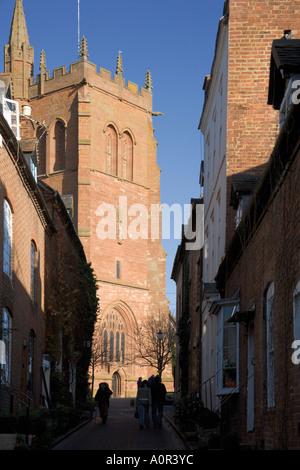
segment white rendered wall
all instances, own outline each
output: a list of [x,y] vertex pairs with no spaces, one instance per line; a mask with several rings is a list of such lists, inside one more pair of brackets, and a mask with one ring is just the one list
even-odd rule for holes
[[[224,24],[220,26],[218,42],[211,80],[208,98],[201,119],[201,130],[203,135],[204,149],[204,237],[203,283],[213,283],[220,262],[225,251],[226,217],[226,169],[227,103],[228,68],[228,26]],[[204,299],[202,307],[202,385],[202,398],[209,397],[206,406],[213,409],[218,405],[219,400],[216,396],[215,380],[216,368],[216,318],[208,312],[213,300],[217,300],[218,295],[210,295]]]

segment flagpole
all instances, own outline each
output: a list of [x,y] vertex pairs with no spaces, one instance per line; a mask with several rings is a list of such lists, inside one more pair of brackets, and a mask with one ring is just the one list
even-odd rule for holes
[[78,0],[78,56],[79,58],[80,48],[80,0]]

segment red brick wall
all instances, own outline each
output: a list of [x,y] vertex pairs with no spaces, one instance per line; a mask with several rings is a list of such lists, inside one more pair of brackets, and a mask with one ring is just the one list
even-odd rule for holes
[[[35,406],[39,405],[41,386],[41,377],[40,370],[42,363],[42,354],[44,346],[43,340],[44,302],[44,275],[45,231],[32,200],[16,168],[16,164],[12,160],[4,143],[0,151],[0,234],[1,245],[0,256],[0,274],[1,278],[0,289],[0,308],[9,308],[12,318],[11,382],[12,386],[27,393],[26,381],[22,380],[22,373],[26,380],[27,363],[23,364],[23,360],[26,356],[30,330],[34,330],[35,336],[33,395]],[[13,256],[13,270],[12,281],[3,271],[3,199],[7,197],[13,209],[13,246],[12,250]],[[31,263],[31,239],[35,241],[39,255],[39,266],[36,284],[36,297],[34,305],[30,297]],[[9,412],[9,395],[5,394],[5,388],[2,388],[0,398],[0,412]],[[13,404],[16,408],[16,399]]]
[[[152,204],[160,204],[160,171],[156,159],[156,142],[153,136],[152,115],[152,94],[143,89],[139,93],[134,85],[125,86],[123,79],[118,77],[112,80],[109,72],[102,70],[98,74],[94,65],[84,61],[71,65],[71,73],[66,73],[63,68],[56,72],[54,79],[47,78],[44,84],[44,95],[40,97],[37,85],[31,84],[30,91],[32,110],[32,117],[49,125],[59,117],[67,123],[66,170],[47,174],[43,179],[62,194],[74,194],[74,222],[82,241],[87,257],[92,263],[96,276],[99,281],[100,313],[101,315],[112,301],[128,305],[127,314],[139,323],[147,314],[154,315],[169,308],[165,293],[165,254],[162,248],[160,239],[124,239],[121,244],[116,240],[100,240],[96,232],[100,217],[96,215],[97,207],[104,203],[119,207],[119,196],[126,196],[128,208],[133,204],[142,204],[150,215]],[[118,145],[118,173],[115,177],[106,173],[106,140],[105,129],[111,122],[117,131]],[[133,138],[133,182],[122,179],[122,134],[126,130]],[[145,377],[146,371],[140,371],[130,364],[126,370],[129,375]],[[121,280],[116,279],[116,260],[121,261]],[[47,136],[47,161],[51,152],[50,131]],[[78,85],[85,76],[87,84]],[[114,365],[110,375],[120,366]],[[149,236],[151,218],[148,218]],[[132,387],[128,382],[127,392]],[[128,227],[132,218],[128,217]]]
[[258,0],[249,1],[245,0],[229,0],[229,54],[228,77],[227,142],[227,208],[227,243],[229,242],[234,231],[234,210],[229,206],[231,175],[243,172],[262,172],[265,162],[268,160],[278,134],[279,119],[277,114],[267,103],[271,46],[274,39],[281,39],[284,30],[292,30],[293,38],[300,38],[300,8],[295,0],[272,0],[265,2]]
[[[251,443],[259,448],[263,440],[266,449],[300,449],[299,425],[300,421],[300,367],[293,364],[291,358],[294,351],[291,347],[293,339],[293,292],[300,278],[300,259],[299,244],[300,222],[298,215],[300,208],[300,199],[298,183],[300,175],[300,152],[297,156],[280,190],[267,210],[263,220],[247,245],[229,277],[226,287],[226,297],[231,298],[240,287],[240,310],[245,311],[255,305],[254,333],[255,337],[255,431],[247,435],[246,427],[247,385],[241,385],[239,393],[240,409],[239,416],[233,416],[239,424],[235,427],[244,442]],[[271,281],[275,284],[274,304],[275,396],[275,408],[266,409],[263,382],[263,302],[265,291]],[[247,377],[247,329],[240,324],[240,384]]]

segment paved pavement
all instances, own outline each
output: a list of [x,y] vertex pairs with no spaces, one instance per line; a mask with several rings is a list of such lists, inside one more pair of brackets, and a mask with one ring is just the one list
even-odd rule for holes
[[163,419],[163,425],[161,429],[154,428],[151,424],[149,429],[140,430],[138,420],[134,416],[135,407],[130,405],[130,398],[111,398],[110,403],[109,414],[107,422],[104,426],[98,415],[90,422],[85,425],[56,445],[52,450],[127,450],[138,450],[187,451],[185,445],[176,431],[166,418]]

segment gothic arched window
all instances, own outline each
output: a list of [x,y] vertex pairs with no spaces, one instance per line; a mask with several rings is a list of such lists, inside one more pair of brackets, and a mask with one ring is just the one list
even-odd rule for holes
[[[111,362],[120,362],[124,363],[125,359],[125,336],[124,321],[122,315],[115,309],[113,309],[105,315],[103,319],[103,353],[104,363],[108,360]],[[106,328],[106,324],[110,330],[109,337],[109,345],[108,342],[108,334]]]
[[123,364],[125,361],[125,334],[126,333],[122,332],[121,337],[121,360]]
[[114,127],[110,125],[109,125],[106,130],[106,172],[113,175],[117,176],[117,141],[118,143],[117,137],[117,133]]
[[115,358],[116,362],[119,362],[120,360],[120,335],[118,330],[116,333],[116,353]]
[[122,161],[122,177],[125,179],[132,181],[133,179],[133,142],[131,137],[129,133],[128,132],[124,132],[123,136]]
[[54,171],[56,171],[61,170],[65,168],[65,127],[64,123],[62,121],[58,120],[55,125],[54,133],[55,145],[55,156]]
[[114,333],[112,330],[110,333],[110,362],[113,362],[114,360]]
[[108,356],[107,354],[108,350],[108,337],[106,329],[104,332],[103,343],[103,356],[104,362],[107,362]]

